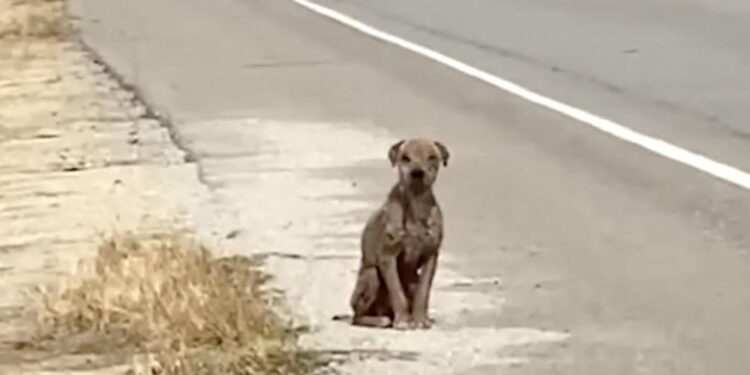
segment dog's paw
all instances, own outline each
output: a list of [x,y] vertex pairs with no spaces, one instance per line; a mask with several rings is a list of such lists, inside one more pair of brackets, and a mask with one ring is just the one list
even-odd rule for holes
[[391,319],[387,317],[378,317],[376,321],[374,322],[373,326],[377,328],[386,328],[390,326],[391,326]]
[[393,320],[392,328],[399,330],[407,330],[412,329],[414,328],[413,323],[408,317],[404,317],[402,318],[398,317]]
[[431,328],[433,323],[434,323],[434,320],[426,316],[415,316],[413,319],[413,323],[416,329],[427,329]]

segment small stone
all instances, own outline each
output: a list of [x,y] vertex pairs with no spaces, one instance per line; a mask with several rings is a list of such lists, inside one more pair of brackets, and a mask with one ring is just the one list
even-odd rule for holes
[[240,229],[236,229],[231,231],[224,237],[227,239],[234,239],[239,236],[242,232]]
[[60,134],[59,132],[51,129],[42,129],[35,134],[35,138],[42,139],[48,139],[57,138],[61,135]]

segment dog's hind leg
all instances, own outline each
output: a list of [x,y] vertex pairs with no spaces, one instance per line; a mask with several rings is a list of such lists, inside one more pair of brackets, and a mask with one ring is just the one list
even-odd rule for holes
[[384,292],[382,283],[376,267],[367,267],[361,269],[350,300],[350,305],[354,314],[352,321],[354,325],[378,328],[385,328],[391,326],[391,320],[387,315],[383,313],[383,296]]
[[387,328],[391,326],[392,322],[390,318],[386,316],[355,316],[352,321],[352,325],[374,328]]

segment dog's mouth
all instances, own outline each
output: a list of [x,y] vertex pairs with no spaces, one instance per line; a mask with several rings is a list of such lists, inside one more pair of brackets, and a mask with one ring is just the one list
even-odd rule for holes
[[408,187],[412,192],[417,193],[421,193],[428,189],[430,185],[429,184],[425,179],[410,179],[408,186]]

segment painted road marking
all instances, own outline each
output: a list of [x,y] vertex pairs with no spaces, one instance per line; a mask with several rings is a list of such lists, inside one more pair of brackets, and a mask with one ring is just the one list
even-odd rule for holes
[[291,0],[299,5],[328,18],[380,40],[389,43],[418,54],[439,63],[531,102],[579,121],[613,136],[641,147],[659,155],[689,166],[713,176],[746,189],[750,191],[750,174],[744,171],[664,141],[633,130],[622,125],[586,111],[544,96],[510,81],[503,79],[465,63],[433,50],[378,29],[346,15],[308,0]]

